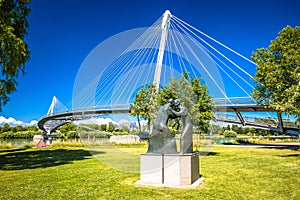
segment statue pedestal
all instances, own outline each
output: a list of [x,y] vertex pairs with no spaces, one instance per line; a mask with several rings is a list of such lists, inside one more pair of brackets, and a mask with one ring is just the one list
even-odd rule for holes
[[142,183],[151,184],[163,184],[163,159],[163,155],[161,154],[143,154],[141,155],[140,164],[140,180]]
[[181,187],[198,186],[202,179],[200,178],[199,171],[199,157],[197,153],[192,153],[188,154],[142,154],[141,157],[140,176],[140,180],[136,183],[140,185],[160,186],[177,187]]

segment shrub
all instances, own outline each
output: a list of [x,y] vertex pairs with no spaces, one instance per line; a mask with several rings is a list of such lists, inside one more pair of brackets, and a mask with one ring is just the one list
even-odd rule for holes
[[225,130],[223,134],[224,134],[224,137],[237,137],[237,133],[235,131],[231,130]]

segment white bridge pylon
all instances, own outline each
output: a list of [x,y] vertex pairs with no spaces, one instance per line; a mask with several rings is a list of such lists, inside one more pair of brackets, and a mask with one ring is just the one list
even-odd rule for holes
[[55,97],[57,96],[53,96],[53,98],[50,106],[48,110],[47,115],[52,115],[56,113],[61,112],[68,111],[68,108]]
[[162,29],[161,39],[159,49],[156,66],[153,85],[156,85],[156,89],[158,92],[159,88],[161,74],[161,71],[163,60],[166,43],[168,34],[168,30],[170,26],[170,20],[172,16],[169,10],[166,10],[163,16],[161,27]]

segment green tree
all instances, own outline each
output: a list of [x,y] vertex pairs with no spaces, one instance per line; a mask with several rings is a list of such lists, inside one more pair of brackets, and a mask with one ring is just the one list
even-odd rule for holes
[[186,107],[189,111],[190,116],[193,121],[194,126],[196,127],[198,131],[203,133],[208,131],[209,124],[208,120],[212,119],[213,112],[212,111],[213,106],[212,103],[212,97],[208,93],[206,85],[201,85],[201,78],[196,77],[192,78],[189,77],[187,72],[182,74],[181,80],[175,78],[171,80],[169,84],[164,88],[161,89],[158,98],[158,103],[161,105],[166,104],[170,98],[175,99],[179,98],[181,100],[181,104]]
[[257,67],[255,76],[253,79],[257,84],[253,91],[253,96],[257,101],[259,103],[278,112],[284,112],[295,116],[300,117],[300,44],[300,25],[293,28],[291,26],[287,26],[280,31],[278,36],[272,41],[268,48],[258,48],[252,55],[252,59],[257,63]]
[[[133,104],[130,105],[131,109],[131,116],[137,116],[139,122],[141,117],[148,120],[148,128],[153,121],[158,107],[167,103],[169,99],[180,99],[182,105],[186,107],[189,111],[190,116],[194,124],[200,132],[206,132],[209,125],[208,119],[209,121],[211,119],[213,114],[212,109],[212,97],[208,94],[206,85],[200,85],[201,78],[196,77],[191,79],[186,71],[182,76],[180,80],[176,78],[171,79],[167,86],[160,88],[158,95],[154,84],[148,84],[142,87],[140,91],[136,95]],[[170,126],[180,123],[180,119],[170,120]]]
[[17,125],[19,126],[16,126],[12,128],[13,130],[13,132],[21,132],[25,130],[23,126]]
[[106,131],[107,129],[107,124],[101,124],[100,127],[101,132],[102,131]]
[[35,132],[39,130],[36,126],[28,126],[27,129],[27,131],[30,131]]
[[27,33],[28,24],[27,17],[31,10],[27,7],[31,0],[0,0],[0,63],[1,74],[0,79],[0,112],[3,106],[10,100],[9,95],[15,91],[16,91],[17,81],[18,76],[21,71],[24,75],[24,64],[29,60],[29,53],[28,46],[24,40]]
[[156,86],[153,84],[146,84],[146,85],[142,87],[138,93],[137,93],[133,102],[130,106],[131,111],[130,115],[135,116],[137,116],[137,118],[140,130],[141,130],[140,119],[141,118],[145,118],[148,122],[148,127],[150,127],[150,125],[154,119],[155,110],[157,105],[157,95]]
[[76,125],[71,122],[69,123],[67,123],[61,126],[60,128],[60,132],[65,133],[72,131],[76,131]]
[[224,137],[237,137],[237,133],[235,131],[231,130],[225,130],[223,134],[224,134]]
[[12,128],[11,127],[8,123],[5,123],[2,128],[2,132],[7,132],[11,131]]
[[109,122],[107,126],[107,131],[109,132],[113,132],[115,128],[113,123],[111,122]]

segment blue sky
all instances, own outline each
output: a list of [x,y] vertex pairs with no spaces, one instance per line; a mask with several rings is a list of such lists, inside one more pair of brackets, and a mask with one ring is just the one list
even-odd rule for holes
[[300,19],[299,6],[300,8],[300,0],[212,0],[206,1],[196,0],[98,0],[32,0],[31,7],[32,11],[29,17],[30,27],[26,38],[31,52],[31,59],[26,65],[26,74],[19,77],[19,85],[16,92],[11,96],[11,100],[4,108],[0,116],[7,118],[11,117],[28,123],[32,120],[37,120],[46,113],[54,95],[62,102],[66,104],[71,101],[73,85],[77,72],[81,64],[90,51],[102,41],[118,33],[131,29],[150,26],[168,9],[177,17],[194,26],[245,56],[250,58],[251,54],[256,48],[267,47],[271,40],[275,38],[280,30],[287,25],[295,26],[299,25]]

